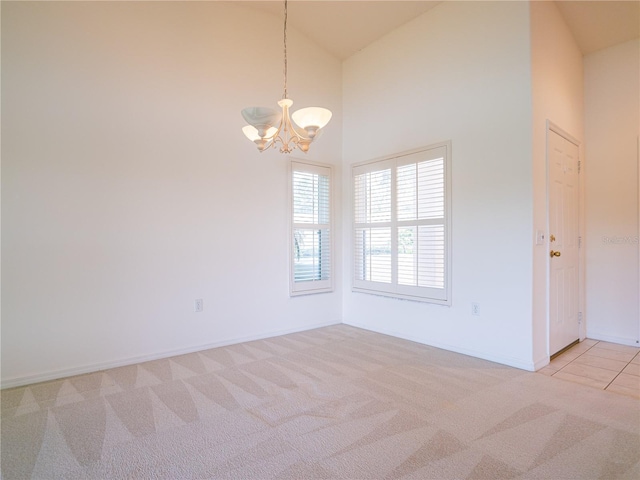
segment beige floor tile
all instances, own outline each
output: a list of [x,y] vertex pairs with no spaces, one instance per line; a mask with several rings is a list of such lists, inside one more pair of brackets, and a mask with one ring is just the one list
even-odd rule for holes
[[640,364],[634,363],[630,363],[624,368],[623,372],[630,375],[634,375],[640,377]]
[[568,350],[557,357],[555,358],[562,359],[572,360],[578,357],[584,353],[583,351],[579,349],[579,345]]
[[640,391],[640,377],[634,375],[630,375],[625,373],[621,373],[613,380],[612,384],[613,384],[627,388],[638,389],[636,390]]
[[548,366],[547,367],[556,370],[554,371],[558,371],[560,370],[573,361],[573,359],[566,359],[556,358],[552,360],[551,360]]
[[551,361],[549,365],[538,371],[545,375],[564,380],[587,385],[614,393],[640,398],[640,354],[637,348],[587,339],[573,347]]
[[536,373],[540,373],[549,376],[551,376],[559,370],[557,370],[551,367],[547,366],[537,371]]
[[577,352],[572,349],[567,351],[556,357],[551,360],[550,365],[553,364],[557,365],[559,369],[560,368],[565,365],[574,360],[578,357],[584,353],[582,352]]
[[640,352],[640,348],[631,346],[607,342],[599,342],[597,346],[600,348],[617,351],[631,353],[636,354]]
[[601,382],[606,382],[607,384],[613,380],[618,374],[618,372],[596,367],[572,362],[563,368],[560,372],[568,373],[574,375],[586,377]]
[[610,370],[616,372],[620,372],[628,365],[627,362],[591,355],[587,352],[574,360],[575,363],[577,363]]
[[572,347],[569,351],[568,349],[567,353],[574,352],[579,353],[581,354],[586,352],[594,346],[594,345],[590,344],[586,344],[582,342]]
[[607,392],[612,392],[614,393],[626,395],[640,399],[640,390],[631,388],[629,388],[612,383],[606,389]]
[[634,353],[630,352],[626,352],[608,349],[602,348],[599,344],[589,349],[589,354],[592,355],[627,362],[631,361],[635,355]]
[[554,374],[552,378],[556,378],[582,384],[601,389],[603,389],[607,386],[608,382],[598,381],[593,379],[564,372],[565,371],[561,371]]

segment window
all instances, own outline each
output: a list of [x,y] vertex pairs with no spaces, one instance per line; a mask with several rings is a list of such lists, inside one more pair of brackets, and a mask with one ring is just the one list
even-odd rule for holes
[[290,294],[293,295],[326,292],[332,290],[332,249],[331,226],[331,171],[330,167],[296,161],[291,162],[291,200],[292,208]]
[[449,245],[450,205],[450,142],[376,161],[353,166],[354,222],[354,266],[353,290],[444,304],[450,304],[450,249]]

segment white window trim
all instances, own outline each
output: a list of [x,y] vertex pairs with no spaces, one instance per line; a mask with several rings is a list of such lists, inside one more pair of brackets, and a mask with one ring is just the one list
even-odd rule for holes
[[[335,253],[334,210],[334,185],[333,170],[332,165],[311,161],[296,158],[292,158],[289,164],[288,181],[289,221],[289,227],[288,244],[289,250],[288,254],[289,260],[289,293],[291,297],[297,296],[332,292],[334,289],[334,284],[335,268],[334,263]],[[329,267],[330,271],[328,280],[323,280],[307,282],[294,282],[294,254],[295,250],[294,241],[294,229],[295,231],[293,204],[293,172],[296,171],[305,171],[325,175],[328,169],[329,177],[329,225],[330,237],[329,246],[330,250]]]
[[[350,247],[352,252],[351,275],[352,291],[357,292],[448,306],[450,306],[452,294],[451,288],[452,282],[451,260],[452,256],[451,225],[451,180],[452,174],[451,164],[452,150],[451,141],[446,141],[384,157],[353,164],[350,180],[351,196],[351,208],[350,217],[352,222]],[[391,193],[392,197],[392,208],[396,206],[397,196],[395,180],[397,167],[410,162],[402,158],[432,150],[436,151],[444,149],[444,189],[445,207],[444,216],[445,252],[444,266],[445,270],[445,282],[443,294],[433,297],[425,296],[425,288],[410,287],[397,284],[397,265],[392,262],[392,278],[396,278],[396,283],[386,283],[358,280],[356,276],[356,252],[355,248],[356,230],[355,207],[356,202],[355,195],[354,181],[356,174],[376,171],[391,167],[392,171]],[[397,213],[392,211],[392,220],[388,224],[392,229],[392,244],[397,254],[397,241],[394,237],[393,232],[398,225]],[[387,223],[379,224],[380,227],[387,226]]]

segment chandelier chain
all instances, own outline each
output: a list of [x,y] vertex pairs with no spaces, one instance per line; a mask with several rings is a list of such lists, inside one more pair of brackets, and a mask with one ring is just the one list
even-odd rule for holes
[[287,0],[284,0],[284,31],[283,35],[284,53],[284,88],[283,99],[288,98],[287,93],[287,71],[288,67],[287,60],[287,12]]
[[249,140],[253,141],[261,152],[280,143],[280,152],[289,153],[297,148],[306,153],[319,132],[329,121],[331,117],[331,111],[320,107],[307,107],[296,111],[290,117],[290,109],[294,101],[288,98],[287,83],[288,68],[287,45],[288,0],[284,0],[283,57],[283,75],[284,79],[283,98],[277,102],[282,109],[281,114],[271,108],[259,107],[250,107],[242,110],[242,115],[249,124],[242,129]]

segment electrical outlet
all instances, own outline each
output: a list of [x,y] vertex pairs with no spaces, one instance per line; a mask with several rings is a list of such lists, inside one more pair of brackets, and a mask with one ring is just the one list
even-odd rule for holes
[[203,300],[201,299],[196,299],[194,303],[194,311],[197,312],[202,312],[203,310]]
[[480,307],[478,303],[472,303],[472,309],[471,307],[472,315],[476,316],[480,316]]

